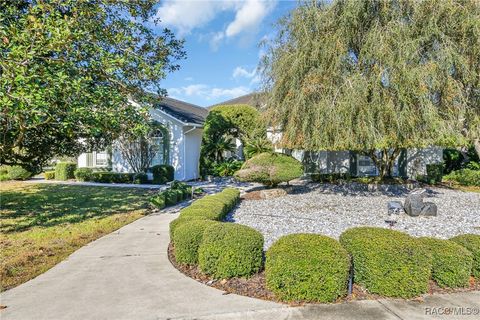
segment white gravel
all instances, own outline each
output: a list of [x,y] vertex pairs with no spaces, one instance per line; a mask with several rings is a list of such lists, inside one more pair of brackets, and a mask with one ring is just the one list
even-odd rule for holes
[[[366,226],[389,227],[385,220],[390,219],[387,213],[387,202],[396,200],[403,202],[407,194],[407,191],[381,192],[359,191],[348,185],[310,184],[304,187],[297,187],[293,193],[286,196],[268,200],[243,200],[239,205],[230,215],[227,220],[253,227],[261,232],[265,238],[265,248],[269,247],[275,240],[284,235],[294,233],[316,233],[338,238],[343,231],[349,228],[359,226]],[[403,213],[397,216],[397,222],[392,229],[403,231],[415,236],[431,236],[441,238],[448,238],[460,234],[469,233],[480,234],[480,193],[466,192],[436,188],[427,189],[425,201],[434,202],[438,207],[438,215],[434,217],[411,217]]]

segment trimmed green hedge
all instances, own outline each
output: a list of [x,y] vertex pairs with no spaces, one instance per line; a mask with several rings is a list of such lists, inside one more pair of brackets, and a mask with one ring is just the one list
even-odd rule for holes
[[77,164],[72,162],[60,162],[56,164],[55,171],[55,179],[58,180],[64,181],[70,179],[74,179],[75,177],[74,173],[77,167]]
[[166,207],[165,195],[164,193],[160,193],[150,198],[149,200],[151,204],[159,209],[162,209]]
[[93,171],[91,168],[79,168],[74,171],[74,175],[76,180],[84,182],[85,181],[92,181]]
[[225,188],[222,192],[212,195],[206,196],[194,202],[189,206],[181,210],[179,218],[176,219],[170,223],[170,238],[173,239],[174,230],[180,224],[190,220],[213,220],[220,221],[239,200],[240,192],[233,188]]
[[148,175],[145,173],[132,173],[134,174],[130,174],[132,181],[135,184],[146,184],[149,182],[148,179]]
[[91,177],[91,181],[103,183],[132,183],[133,181],[133,175],[135,174],[130,173],[108,172],[92,172]]
[[475,278],[480,279],[480,235],[470,234],[464,234],[466,235],[461,235],[451,238],[450,240],[455,242],[459,244],[468,250],[473,254],[473,259],[472,274]]
[[156,184],[164,184],[166,183],[174,180],[174,167],[170,165],[164,165],[166,164],[162,165],[158,165],[151,167],[151,169],[153,176],[153,183]]
[[262,267],[263,253],[263,245],[264,241],[261,233],[249,227],[242,225],[230,223],[219,223],[214,225],[207,227],[204,234],[202,243],[199,249],[198,257],[200,269],[205,273],[211,275],[216,278],[225,278],[249,276],[259,271]]
[[418,240],[423,245],[424,245],[432,255],[432,279],[436,281],[439,286],[452,288],[468,286],[473,261],[473,257],[471,253],[460,245],[452,241],[426,237],[418,238]]
[[210,220],[194,219],[180,225],[176,230],[173,236],[173,241],[175,245],[175,257],[177,262],[181,264],[194,265],[198,264],[198,251],[204,236],[204,232],[206,228],[219,222]]
[[177,228],[183,224],[191,221],[198,220],[211,220],[201,216],[194,216],[192,217],[179,217],[171,221],[169,225],[169,229],[170,239],[173,244],[174,242],[174,234]]
[[427,292],[431,273],[432,263],[431,253],[414,238],[401,232],[387,229],[371,227],[357,227],[345,231],[340,237],[340,242],[353,258],[354,276],[355,282],[365,287],[369,292],[389,297],[411,298]]
[[283,154],[265,152],[257,155],[245,162],[240,170],[235,173],[234,177],[240,181],[251,182],[258,182],[270,187],[273,187],[282,182],[287,182],[296,178],[299,178],[303,173],[303,166],[301,162],[290,156]]
[[55,179],[55,171],[45,171],[44,174],[44,178],[47,180],[51,180]]
[[283,301],[332,302],[342,296],[346,295],[350,266],[350,259],[346,250],[335,240],[326,236],[314,234],[293,234],[282,237],[271,246],[267,252],[265,270],[267,288],[271,289]]

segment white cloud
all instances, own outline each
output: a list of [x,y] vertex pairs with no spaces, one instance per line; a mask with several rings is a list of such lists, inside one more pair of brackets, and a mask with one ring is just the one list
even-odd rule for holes
[[179,96],[190,97],[199,97],[208,100],[223,98],[224,99],[229,99],[244,95],[251,91],[248,87],[241,86],[230,88],[225,88],[213,87],[203,84],[195,84],[191,85],[177,88],[171,88],[167,90],[170,96],[174,96],[179,97]]
[[236,15],[234,21],[229,24],[225,32],[227,37],[231,37],[237,35],[242,32],[255,30],[264,18],[275,6],[275,2],[271,1],[251,0],[246,0],[243,4],[241,8],[237,10]]
[[194,80],[194,78],[192,77],[188,77],[184,78],[185,81],[189,81],[190,82]]
[[256,74],[256,68],[249,72],[249,71],[242,67],[236,67],[233,72],[232,76],[234,77],[232,78],[238,78],[242,77],[247,78],[253,78]]
[[183,0],[165,0],[157,11],[156,18],[160,19],[162,25],[174,28],[180,37],[187,35],[196,28],[203,27],[216,18],[217,15],[227,11],[235,13],[235,18],[228,22],[225,30],[218,30],[212,34],[210,44],[213,50],[217,50],[222,40],[236,36],[240,34],[245,34],[257,32],[259,25],[262,21],[275,6],[277,0],[246,0],[242,1],[236,0],[218,1],[191,0],[187,1]]

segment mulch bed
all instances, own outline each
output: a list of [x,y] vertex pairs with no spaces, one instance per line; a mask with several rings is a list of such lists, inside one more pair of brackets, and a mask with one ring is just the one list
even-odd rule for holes
[[[222,291],[224,295],[233,294],[282,303],[286,303],[276,298],[274,294],[266,288],[265,275],[263,271],[249,278],[237,278],[218,280],[202,273],[198,266],[188,266],[178,264],[175,259],[175,250],[171,242],[168,247],[168,258],[174,267],[187,276],[199,282]],[[385,298],[378,295],[369,293],[361,286],[354,284],[352,289],[352,293],[344,297],[337,299],[336,303],[364,300],[375,300]],[[469,287],[456,289],[439,287],[434,281],[430,281],[428,294],[453,293],[480,290],[480,282],[471,277]],[[291,306],[298,306],[303,305],[306,303],[299,301],[287,303]],[[418,297],[409,300],[416,301],[423,301],[423,297]]]

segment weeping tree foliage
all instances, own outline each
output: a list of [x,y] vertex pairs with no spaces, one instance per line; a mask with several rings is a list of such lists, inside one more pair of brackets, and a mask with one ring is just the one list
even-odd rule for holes
[[145,94],[145,89],[161,94],[165,93],[160,84],[167,74],[178,69],[177,59],[184,59],[183,42],[176,39],[169,30],[153,30],[156,0],[43,0],[0,0],[0,138],[0,164],[21,165],[35,171],[53,156],[75,156],[80,152],[105,148],[122,133],[133,128],[147,130],[148,116],[145,109],[131,104],[130,99],[142,105],[149,102],[151,96]]
[[312,150],[354,150],[370,155],[384,176],[391,174],[391,167],[401,148],[425,147],[433,145],[452,146],[465,145],[480,138],[480,3],[474,0],[456,1],[433,0],[369,1],[342,0],[327,4],[315,1],[304,3],[279,22],[278,36],[268,46],[268,52],[263,65],[265,90],[268,96],[267,114],[272,127],[280,129],[283,133],[281,142],[285,147]]

